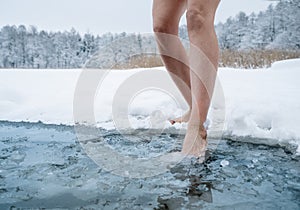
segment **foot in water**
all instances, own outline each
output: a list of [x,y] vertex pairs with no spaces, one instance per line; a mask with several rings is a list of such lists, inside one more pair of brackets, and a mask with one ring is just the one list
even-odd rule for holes
[[169,121],[172,125],[176,123],[188,122],[190,118],[191,112],[191,110],[188,110],[187,112],[180,117],[174,119],[170,119]]
[[198,158],[199,162],[201,163],[205,161],[205,156],[207,145],[207,132],[205,128],[202,124],[192,124],[188,123],[187,130],[185,138],[183,144],[182,151],[181,151],[184,155],[191,156]]

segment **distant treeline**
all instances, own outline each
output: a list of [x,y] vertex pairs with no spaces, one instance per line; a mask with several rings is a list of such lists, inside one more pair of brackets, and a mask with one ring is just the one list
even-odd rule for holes
[[[124,33],[116,34],[108,33],[101,36],[96,36],[88,33],[81,35],[74,29],[63,32],[56,32],[38,31],[35,26],[26,27],[22,25],[18,26],[3,26],[0,32],[0,68],[81,68],[90,58],[89,67],[106,68],[120,66],[120,62],[132,61],[132,57],[142,65],[150,66],[148,58],[156,64],[162,64],[151,56],[143,56],[150,52],[154,54],[157,53],[156,45],[153,35],[130,34]],[[300,48],[300,0],[281,0],[274,6],[270,5],[266,11],[255,14],[247,15],[241,11],[235,18],[228,18],[225,23],[220,23],[216,25],[216,30],[222,52],[230,52],[230,56],[222,55],[221,59],[225,58],[228,60],[219,62],[223,65],[232,65],[231,60],[237,64],[234,58],[227,59],[231,56],[236,56],[241,52],[249,51],[254,52],[262,51],[269,52],[273,52],[277,51],[284,54],[279,57],[290,58],[283,53],[288,52],[289,55],[298,56]],[[188,40],[188,36],[186,26],[184,25],[179,28],[179,34],[182,39]],[[136,55],[140,55],[145,60],[137,59]],[[251,65],[251,59],[246,66],[256,66],[255,64]],[[242,61],[239,65],[243,66]]]
[[238,14],[235,18],[230,18],[224,23],[219,23],[216,27],[221,49],[228,49],[232,50],[243,49],[265,49],[269,50],[272,49],[281,49],[300,50],[300,0],[280,0],[274,8],[271,4],[267,10],[256,15],[253,13],[248,16],[242,12]]

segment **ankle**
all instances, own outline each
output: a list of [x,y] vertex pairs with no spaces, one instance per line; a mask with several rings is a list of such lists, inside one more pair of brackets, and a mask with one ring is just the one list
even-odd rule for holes
[[197,122],[189,122],[188,125],[188,129],[199,129],[198,131],[202,139],[206,139],[207,137],[207,131],[203,123]]

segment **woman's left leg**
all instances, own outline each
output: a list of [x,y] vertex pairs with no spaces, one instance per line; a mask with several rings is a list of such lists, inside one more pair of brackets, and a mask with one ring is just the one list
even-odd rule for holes
[[214,88],[218,65],[218,58],[219,52],[218,43],[214,27],[214,19],[216,10],[219,4],[220,0],[187,0],[187,15],[186,13],[189,37],[191,45],[190,48],[190,71],[192,100],[192,110],[190,119],[188,125],[187,133],[184,140],[182,152],[185,154],[196,156],[203,156],[207,145],[206,136],[206,131],[203,125],[207,117],[208,112]]

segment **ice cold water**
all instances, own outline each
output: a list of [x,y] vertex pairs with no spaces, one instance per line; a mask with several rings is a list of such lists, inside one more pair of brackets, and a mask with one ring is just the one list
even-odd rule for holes
[[[92,209],[112,209],[116,208],[143,209],[254,209],[258,207],[264,209],[300,209],[299,197],[300,193],[300,171],[299,156],[295,155],[295,148],[289,147],[271,146],[227,140],[220,140],[215,148],[211,149],[209,159],[202,165],[191,159],[185,159],[164,173],[151,177],[135,179],[124,176],[119,176],[105,170],[90,159],[77,140],[72,126],[45,125],[41,123],[22,123],[0,122],[0,209],[28,208],[33,209],[41,208],[52,209],[78,209],[82,207]],[[103,130],[106,144],[119,153],[131,156],[154,156],[160,153],[180,150],[183,136],[164,133],[160,135],[144,136],[148,141],[141,141],[134,135],[127,135],[126,139],[116,131]]]

